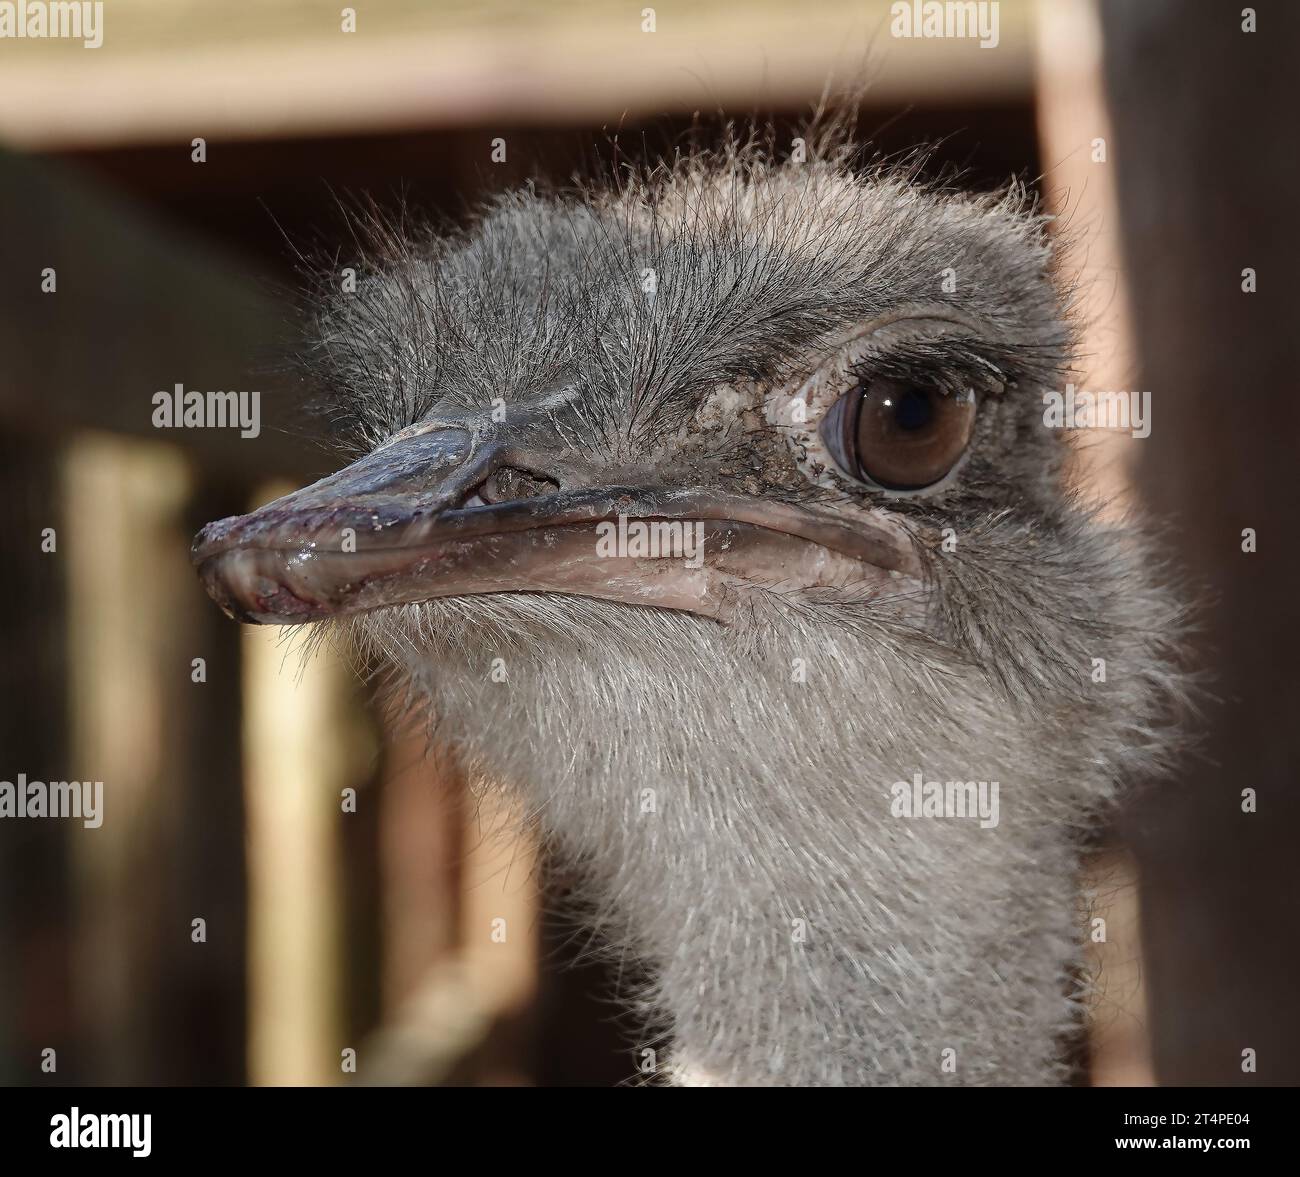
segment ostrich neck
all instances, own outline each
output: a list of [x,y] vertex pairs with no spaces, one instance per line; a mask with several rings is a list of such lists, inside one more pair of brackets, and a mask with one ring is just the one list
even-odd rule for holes
[[712,793],[705,784],[608,782],[585,798],[552,796],[542,818],[570,858],[586,865],[605,931],[644,963],[651,977],[648,997],[668,1038],[667,1060],[661,1039],[643,1043],[675,1082],[694,1084],[1038,1084],[1059,1081],[1060,1036],[1072,1023],[1065,975],[1076,953],[1074,863],[1067,841],[1041,825],[1006,820],[984,829],[978,817],[894,816],[887,804],[872,806],[859,781],[810,783],[803,803],[791,802],[789,790],[752,777],[747,787]]
[[[744,634],[666,613],[637,615],[591,607],[573,624],[571,606],[551,625],[547,601],[503,603],[488,645],[511,669],[499,682],[453,650],[421,678],[432,707],[478,780],[516,790],[556,851],[587,877],[582,915],[621,955],[644,964],[646,1005],[655,1015],[640,1050],[653,1049],[658,1074],[726,1084],[1039,1084],[1063,1080],[1062,1037],[1077,1028],[1079,1005],[1071,991],[1082,940],[1073,831],[1114,782],[1092,738],[1112,719],[1109,711],[1058,712],[1046,697],[1024,707],[999,694],[979,670],[921,641],[893,650],[784,613],[747,645]],[[898,804],[919,772],[923,784],[969,783],[977,793],[966,813]],[[978,783],[999,786],[997,813],[979,805]],[[1089,740],[1061,739],[1073,718]],[[1126,706],[1129,698],[1115,691],[1105,706]]]

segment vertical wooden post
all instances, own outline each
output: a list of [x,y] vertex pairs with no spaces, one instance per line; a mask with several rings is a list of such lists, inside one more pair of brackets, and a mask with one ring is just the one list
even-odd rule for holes
[[[1142,375],[1152,401],[1152,436],[1139,447],[1138,486],[1145,499],[1167,521],[1175,553],[1205,590],[1194,654],[1215,673],[1198,755],[1132,806],[1126,825],[1142,874],[1142,921],[1157,1076],[1163,1084],[1300,1084],[1300,1006],[1295,997],[1300,864],[1295,848],[1300,809],[1295,767],[1295,718],[1300,709],[1300,628],[1295,623],[1297,557],[1295,449],[1300,435],[1295,277],[1300,270],[1292,195],[1300,189],[1300,158],[1287,138],[1300,87],[1282,59],[1300,39],[1300,12],[1294,4],[1256,4],[1258,31],[1245,32],[1243,6],[1235,4],[1146,4],[1104,0],[1101,11],[1126,260]],[[1255,793],[1255,812],[1242,805],[1247,788]],[[1255,551],[1244,551],[1246,529],[1255,535]]]
[[[87,1081],[97,1083],[238,1083],[244,1079],[244,845],[238,631],[217,628],[197,592],[186,552],[192,483],[183,458],[168,446],[98,436],[80,439],[69,447],[66,474],[70,576],[68,623],[74,725],[69,754],[78,774],[104,779],[104,825],[75,840],[72,874],[76,882],[75,1003],[88,1040]],[[192,510],[204,511],[230,499],[207,487]]]

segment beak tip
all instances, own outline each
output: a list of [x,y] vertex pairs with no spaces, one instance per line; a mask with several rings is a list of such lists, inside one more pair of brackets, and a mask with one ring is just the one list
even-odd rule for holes
[[241,623],[260,625],[274,624],[289,625],[321,620],[336,612],[326,602],[305,598],[281,581],[266,574],[259,568],[258,553],[238,550],[208,552],[201,533],[194,543],[193,557],[197,572],[205,590],[226,616]]

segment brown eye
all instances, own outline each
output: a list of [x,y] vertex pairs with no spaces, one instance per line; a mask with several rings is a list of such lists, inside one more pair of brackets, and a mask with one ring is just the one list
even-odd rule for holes
[[879,376],[856,386],[832,406],[821,427],[821,435],[833,458],[847,475],[888,489],[915,490],[935,484],[953,468],[968,446],[976,417],[976,399],[969,389],[956,394]]

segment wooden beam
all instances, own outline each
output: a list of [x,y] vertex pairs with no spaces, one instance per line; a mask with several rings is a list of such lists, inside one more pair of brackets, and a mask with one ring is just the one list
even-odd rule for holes
[[[0,43],[0,133],[8,142],[35,149],[171,140],[184,145],[194,135],[264,138],[367,133],[478,122],[594,123],[701,109],[747,110],[756,103],[794,108],[816,99],[832,73],[842,80],[871,78],[873,102],[1008,101],[1029,96],[1032,84],[1032,0],[1000,0],[996,46],[967,37],[893,37],[891,0],[756,0],[741,7],[720,2],[595,5],[574,0],[521,5],[502,0],[440,5],[411,0],[357,7],[356,32],[343,32],[340,6],[318,0],[230,0],[218,7],[189,5],[172,14],[145,0],[115,0],[107,7],[104,45],[96,50],[49,42]],[[653,32],[644,28],[646,6],[655,12]]]

